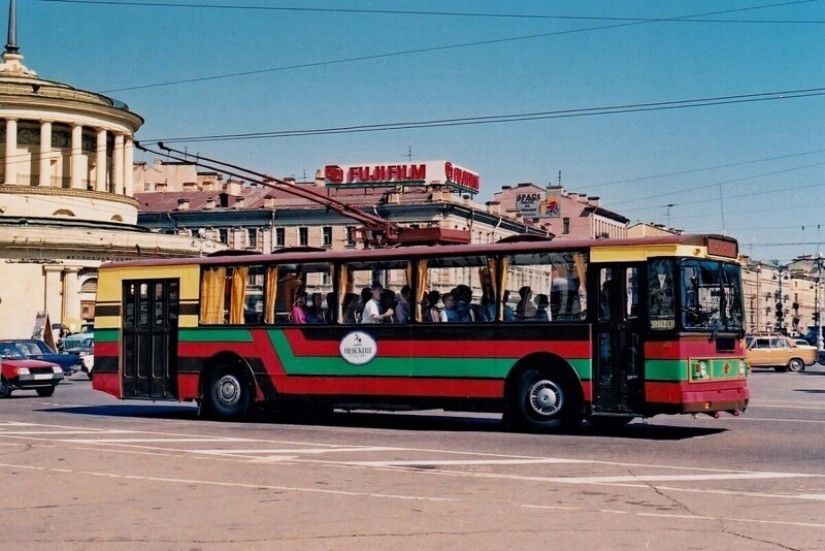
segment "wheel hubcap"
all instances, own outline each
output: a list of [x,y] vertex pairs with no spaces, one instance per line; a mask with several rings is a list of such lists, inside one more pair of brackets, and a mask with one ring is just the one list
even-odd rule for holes
[[559,386],[552,381],[546,380],[540,380],[531,386],[529,392],[529,403],[534,412],[542,416],[552,416],[558,413],[562,409],[563,394]]
[[237,404],[240,399],[241,391],[241,386],[240,382],[235,376],[229,375],[225,375],[216,383],[216,394],[219,401],[226,406],[231,406]]

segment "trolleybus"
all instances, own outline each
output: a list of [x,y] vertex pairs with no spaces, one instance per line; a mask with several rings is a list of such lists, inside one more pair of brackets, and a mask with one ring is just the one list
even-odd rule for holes
[[260,408],[375,409],[434,409],[499,412],[508,426],[539,430],[574,427],[585,418],[596,425],[621,426],[634,418],[666,414],[739,414],[748,406],[747,365],[744,344],[742,283],[736,240],[709,234],[632,239],[515,241],[469,245],[417,246],[370,250],[283,250],[268,254],[114,262],[101,265],[97,290],[94,388],[122,399],[197,402],[201,414],[225,420],[242,419]]

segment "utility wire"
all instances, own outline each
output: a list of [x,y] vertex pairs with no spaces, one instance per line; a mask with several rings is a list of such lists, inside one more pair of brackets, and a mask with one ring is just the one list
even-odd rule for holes
[[[771,24],[823,24],[825,21],[813,20],[758,20],[700,19],[703,15],[690,16],[676,20],[664,18],[566,15],[525,14],[479,12],[463,12],[342,8],[319,8],[288,6],[263,6],[161,2],[100,0],[34,0],[41,2],[72,4],[83,4],[125,7],[151,7],[251,11],[305,12],[314,13],[327,13],[391,15],[510,19],[529,20],[620,21],[646,23],[665,22]],[[715,13],[716,14],[756,10],[815,2],[821,0],[800,0],[760,6],[755,6]]]
[[599,107],[525,113],[417,121],[339,127],[278,131],[145,139],[146,142],[160,141],[169,142],[200,142],[241,140],[358,133],[475,125],[565,118],[602,115],[608,115],[722,105],[820,96],[825,95],[825,88],[812,88],[812,89],[725,96],[669,101]]
[[[674,22],[695,18],[746,11],[821,1],[822,0],[794,0],[796,1],[703,13],[663,19],[623,21],[607,25],[504,38],[415,49],[333,60],[329,60],[263,69],[185,79],[106,90],[104,94],[186,84],[291,70],[318,67],[427,53],[495,44],[499,44],[586,32],[655,23]],[[86,3],[102,3],[91,0],[41,0],[39,1]],[[118,3],[107,0],[107,3],[123,5],[138,5],[130,3]],[[168,6],[169,4],[151,3],[152,6]],[[187,6],[183,3],[180,7]]]

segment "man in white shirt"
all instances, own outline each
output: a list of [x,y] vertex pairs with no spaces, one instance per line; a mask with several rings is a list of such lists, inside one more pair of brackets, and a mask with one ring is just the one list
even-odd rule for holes
[[382,314],[380,310],[380,297],[384,287],[377,281],[371,285],[372,298],[364,305],[361,324],[372,323],[382,323],[389,319],[393,314],[393,310],[390,308]]

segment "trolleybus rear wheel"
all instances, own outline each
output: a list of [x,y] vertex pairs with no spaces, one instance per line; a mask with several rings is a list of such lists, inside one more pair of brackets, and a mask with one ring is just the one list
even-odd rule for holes
[[560,370],[542,370],[531,368],[524,371],[519,377],[514,389],[511,406],[515,409],[509,413],[510,421],[522,427],[538,430],[548,430],[569,429],[578,425],[581,420],[581,400],[570,377]]
[[229,420],[237,420],[243,418],[248,414],[251,400],[251,390],[239,369],[228,365],[220,365],[214,371],[209,381],[204,397],[208,413],[220,419]]

